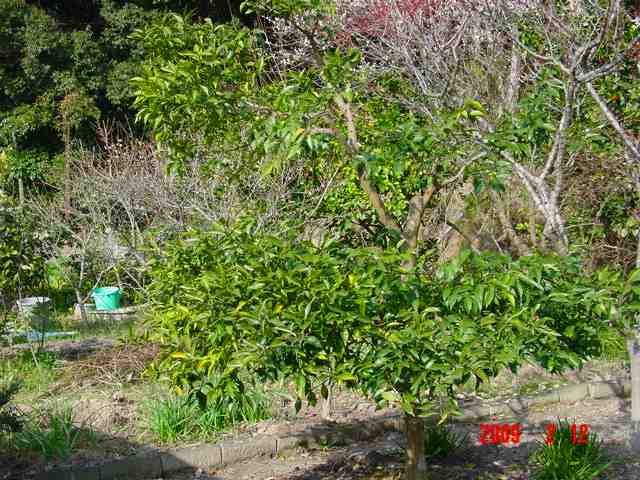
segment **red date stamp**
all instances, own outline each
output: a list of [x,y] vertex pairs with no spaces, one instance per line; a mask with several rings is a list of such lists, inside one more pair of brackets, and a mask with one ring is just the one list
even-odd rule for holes
[[[582,424],[576,425],[574,422],[570,427],[572,439],[572,443],[575,445],[585,445],[588,443],[589,435],[589,424]],[[546,428],[547,436],[546,434],[545,442],[548,446],[554,444],[557,431],[557,424],[548,424]]]
[[519,444],[522,431],[521,424],[517,423],[512,424],[480,424],[480,443],[483,445],[491,445],[506,444],[510,443],[515,444]]
[[[492,445],[519,444],[521,439],[522,431],[522,427],[520,423],[506,424],[499,424],[490,423],[486,424],[480,424],[480,444],[485,445]],[[572,423],[570,427],[573,445],[583,445],[588,443],[589,435],[589,424],[578,424]],[[546,434],[545,443],[550,446],[555,442],[557,430],[557,425],[552,423],[546,426]]]

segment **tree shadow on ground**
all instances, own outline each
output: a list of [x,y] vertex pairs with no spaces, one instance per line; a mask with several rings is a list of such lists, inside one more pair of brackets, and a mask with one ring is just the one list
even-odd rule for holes
[[[237,480],[237,476],[226,472],[220,465],[220,457],[188,454],[189,449],[165,450],[108,435],[102,435],[97,438],[97,447],[101,449],[102,457],[93,456],[89,453],[77,456],[67,463],[38,462],[34,456],[17,457],[5,452],[0,454],[0,480],[54,479],[75,480],[143,479],[148,480],[159,478],[182,480],[192,479],[209,480]],[[248,461],[253,465],[243,477],[254,479],[313,480],[365,480],[400,478],[404,460],[402,449],[402,434],[388,430],[382,430],[376,438],[349,440],[343,436],[333,440],[326,436],[328,431],[362,429],[362,421],[337,427],[329,425],[311,425],[297,435],[306,437],[310,435],[315,438],[306,449],[288,452],[290,469],[275,477],[271,472],[260,476],[260,472],[269,472],[269,468],[260,469],[261,464],[265,465],[284,460],[269,454]],[[517,445],[478,445],[479,423],[452,424],[455,430],[469,434],[469,442],[467,447],[445,458],[429,460],[430,480],[458,480],[485,479],[524,480],[530,478],[529,457],[538,444],[532,438]],[[640,478],[640,464],[622,460],[612,467],[616,475],[609,477],[624,480]],[[322,455],[321,461],[310,467],[293,468],[302,456]],[[545,424],[525,426],[525,430],[541,440],[544,436]],[[622,446],[604,441],[610,451],[622,459],[626,454]],[[45,466],[57,466],[58,474],[54,476],[44,470]],[[75,477],[69,473],[70,469],[74,469]]]
[[[546,432],[546,423],[525,426],[527,432],[538,437],[516,445],[484,445],[472,444],[444,458],[429,460],[429,480],[496,480],[525,480],[530,478],[533,469],[530,459],[531,455],[541,446]],[[339,458],[334,458],[311,469],[284,478],[288,480],[365,480],[401,478],[404,460],[403,454],[388,454],[383,451],[367,450],[365,445],[364,453],[348,454]],[[640,477],[640,458],[618,443],[605,441],[603,445],[612,463],[609,469],[607,478],[619,480],[634,480]],[[477,433],[480,427],[476,424],[456,425],[462,431],[465,426],[475,428]]]
[[[210,480],[233,477],[216,477],[216,465],[222,461],[221,454],[203,455],[190,455],[184,451],[174,454],[169,451],[133,441],[125,435],[121,436],[98,432],[94,447],[66,462],[45,462],[34,455],[17,455],[8,451],[0,452],[0,480],[43,478],[59,480],[108,480],[112,478],[132,479],[141,478],[146,480],[167,475],[167,465],[173,470],[200,468],[214,472]],[[369,478],[384,474],[395,475],[402,469],[403,457],[396,453],[368,448],[378,441],[371,437],[388,435],[393,426],[398,427],[398,417],[389,417],[386,425],[374,432],[367,421],[344,422],[337,425],[317,423],[305,425],[298,437],[313,438],[307,445],[311,452],[327,449],[337,453],[321,464],[281,477],[293,480]],[[472,445],[464,451],[444,459],[431,461],[432,480],[486,478],[520,479],[526,474],[528,457],[535,444],[529,442],[514,446]],[[66,349],[59,349],[60,354],[70,360],[82,360],[91,355],[102,362],[96,352],[108,347],[98,342],[66,343]],[[525,422],[530,412],[527,400],[517,399],[510,403],[510,417],[487,421],[497,423]],[[46,467],[79,468],[84,477],[61,474],[63,476],[43,476]],[[465,429],[472,440],[478,440],[480,419],[471,423],[455,423],[455,428]],[[623,401],[621,417],[610,422],[609,431],[623,428],[629,413],[627,402]],[[605,382],[621,400],[626,393],[620,381]],[[530,425],[530,429],[542,438],[545,429],[544,425]],[[640,469],[627,478],[640,478]],[[88,368],[86,363],[78,363],[84,371]],[[74,372],[78,378],[83,375],[82,371]],[[613,443],[613,451],[620,446]],[[395,438],[395,447],[401,446]]]

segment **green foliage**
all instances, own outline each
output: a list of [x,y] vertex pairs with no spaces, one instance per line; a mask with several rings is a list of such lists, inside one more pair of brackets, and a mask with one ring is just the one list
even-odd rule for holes
[[148,59],[144,69],[144,76],[133,78],[132,82],[136,89],[136,100],[134,105],[138,108],[137,118],[154,129],[157,139],[170,145],[177,156],[182,159],[188,153],[191,140],[183,134],[203,129],[206,135],[217,135],[220,130],[233,131],[237,124],[237,118],[247,107],[239,101],[256,89],[258,77],[262,74],[263,59],[256,59],[254,53],[256,34],[235,25],[215,25],[208,19],[202,23],[193,24],[181,16],[172,14],[137,32],[133,37],[143,45]]
[[[465,253],[430,278],[421,278],[401,268],[405,255],[391,249],[345,248],[331,243],[320,248],[261,235],[247,228],[233,231],[192,232],[183,239],[167,246],[152,268],[151,296],[155,309],[154,330],[167,348],[165,357],[157,367],[185,392],[193,392],[204,402],[216,402],[223,398],[243,395],[246,378],[293,378],[298,397],[315,404],[318,393],[314,387],[330,380],[373,396],[381,405],[393,401],[411,415],[454,414],[457,410],[454,393],[471,380],[477,384],[493,378],[505,367],[516,368],[525,357],[540,361],[552,371],[578,366],[585,357],[601,351],[609,330],[606,313],[595,307],[581,309],[583,290],[566,299],[572,275],[579,276],[579,269],[561,258],[525,257],[517,262],[499,255]],[[565,301],[575,302],[564,316],[551,308]],[[544,305],[550,296],[552,307]]]
[[444,458],[461,449],[467,443],[468,435],[460,435],[450,428],[443,424],[437,424],[433,425],[428,425],[425,430],[425,455],[427,459]]
[[[517,112],[512,116],[505,116],[495,132],[488,139],[491,146],[497,149],[508,151],[521,160],[536,159],[536,152],[548,150],[551,146],[555,132],[555,128],[559,115],[550,106],[563,101],[562,92],[552,77],[556,73],[553,69],[549,68],[541,72],[540,78],[523,97],[519,103]],[[538,158],[544,158],[544,155],[538,154]]]
[[37,292],[42,285],[44,274],[44,262],[38,251],[38,240],[32,234],[29,225],[25,223],[18,208],[14,206],[10,200],[6,198],[0,189],[0,297],[0,302],[6,307],[14,301],[19,295],[26,296],[31,292]]
[[63,460],[69,457],[76,449],[85,444],[94,444],[97,438],[94,431],[84,428],[80,428],[75,425],[73,411],[71,407],[59,407],[44,412],[40,418],[32,418],[22,431],[16,433],[13,438],[13,446],[18,449],[37,453],[48,459],[56,459]]
[[534,453],[532,459],[535,466],[535,472],[533,476],[534,480],[589,480],[597,478],[608,469],[611,464],[607,457],[601,442],[595,433],[589,433],[586,445],[576,442],[581,432],[577,432],[575,438],[569,422],[560,420],[555,425],[556,429],[553,442],[549,444],[545,441],[540,443],[538,450]]
[[333,7],[332,2],[325,2],[321,0],[246,0],[242,2],[243,10],[247,13],[257,12],[263,15],[271,15],[281,17],[289,17],[295,15],[318,15],[324,13],[326,14],[331,12]]
[[540,309],[540,314],[548,316],[554,329],[562,333],[562,337],[568,348],[592,357],[613,356],[625,350],[624,339],[635,335],[637,328],[637,314],[640,309],[640,270],[633,270],[627,276],[622,272],[605,268],[589,273],[574,268],[569,275],[557,281],[554,290],[549,292],[549,296]]
[[[99,118],[126,120],[132,116],[133,91],[128,79],[140,73],[144,46],[128,36],[136,29],[161,16],[168,7],[148,2],[121,2],[113,0],[104,0],[100,2],[27,2],[23,0],[1,0],[0,5],[0,114],[0,149],[9,146],[17,147],[21,152],[34,151],[34,156],[46,152],[51,158],[62,149],[61,123],[58,119],[63,98],[72,91],[76,96],[72,121],[74,137],[92,144],[95,140],[93,121]],[[51,168],[47,158],[39,157],[43,161],[33,166],[42,171]],[[177,11],[182,11],[185,6],[179,6]]]
[[[431,117],[418,113],[400,102],[389,102],[389,97],[402,88],[397,78],[378,77],[370,71],[359,50],[338,48],[329,41],[321,41],[313,61],[305,60],[304,68],[278,73],[272,71],[280,60],[260,33],[235,25],[216,26],[208,22],[195,24],[178,15],[170,15],[135,34],[148,52],[144,74],[131,80],[136,87],[137,119],[154,130],[156,138],[172,150],[172,168],[180,171],[194,146],[193,137],[202,138],[206,144],[223,149],[244,145],[242,167],[230,170],[230,176],[258,170],[267,176],[285,169],[293,162],[303,161],[313,181],[303,184],[305,191],[314,190],[318,177],[326,181],[327,170],[335,170],[338,187],[327,192],[326,205],[320,205],[318,212],[367,226],[374,244],[397,243],[398,235],[384,231],[361,182],[364,176],[382,198],[387,212],[399,224],[403,224],[412,198],[430,186],[436,188],[457,170],[456,160],[462,155],[464,131],[484,114],[479,102],[469,102],[458,109],[433,113]],[[316,14],[316,2],[258,2],[267,10],[285,16],[283,8],[304,9],[310,17],[303,16],[306,23]],[[357,133],[357,145],[352,137],[354,129]]]
[[193,397],[185,396],[174,396],[164,399],[150,402],[148,406],[148,423],[150,431],[163,443],[174,443],[180,440],[196,439],[200,440],[213,438],[217,434],[233,426],[243,423],[255,423],[270,417],[270,400],[260,389],[254,389],[246,392],[241,398],[232,398],[220,400],[217,404],[210,404],[203,408]]
[[44,352],[26,351],[14,358],[0,361],[0,384],[10,385],[11,384],[19,383],[22,391],[33,393],[41,393],[47,391],[48,387],[57,377],[59,365],[59,360],[52,352]]
[[16,151],[12,148],[7,148],[4,152],[0,153],[0,188],[12,194],[17,197],[18,186],[18,180],[22,179],[25,190],[43,191],[52,167],[52,163],[47,152],[34,150]]
[[22,420],[20,416],[16,411],[9,403],[14,395],[18,392],[21,386],[20,382],[15,380],[8,382],[4,381],[0,382],[0,435],[7,433],[13,433],[19,431],[22,426]]

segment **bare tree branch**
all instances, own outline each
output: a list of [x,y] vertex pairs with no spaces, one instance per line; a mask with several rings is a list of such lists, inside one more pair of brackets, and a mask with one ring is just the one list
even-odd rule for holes
[[623,140],[625,147],[629,152],[636,163],[640,166],[640,148],[628,132],[624,129],[614,113],[610,109],[605,101],[599,94],[591,82],[587,82],[586,87],[592,97],[610,124]]

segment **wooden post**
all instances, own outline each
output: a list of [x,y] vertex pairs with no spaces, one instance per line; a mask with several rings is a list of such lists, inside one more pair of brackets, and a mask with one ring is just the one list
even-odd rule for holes
[[76,299],[77,303],[80,314],[82,324],[85,325],[88,321],[87,313],[86,312],[85,302],[83,298],[79,289],[75,287],[75,291]]
[[640,339],[637,335],[635,338],[628,341],[628,346],[631,368],[631,422],[630,447],[636,452],[640,452]]

